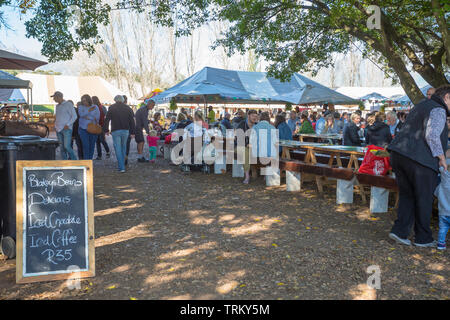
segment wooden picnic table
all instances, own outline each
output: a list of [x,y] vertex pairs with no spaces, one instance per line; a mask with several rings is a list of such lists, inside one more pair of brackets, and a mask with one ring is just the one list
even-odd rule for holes
[[340,134],[296,134],[296,136],[298,136],[300,142],[309,142],[305,140],[312,140],[312,142],[321,142],[325,141],[334,140],[342,141],[344,135]]
[[[358,172],[359,166],[359,158],[363,158],[367,149],[363,147],[357,147],[336,145],[332,145],[321,143],[304,142],[289,140],[280,140],[279,144],[282,148],[282,154],[281,158],[289,160],[291,159],[290,152],[292,150],[306,150],[306,155],[304,161],[306,164],[317,165],[316,154],[326,154],[330,156],[327,166],[331,168],[333,167],[335,160],[338,167],[343,168],[341,156],[347,156],[350,158],[346,169],[352,169],[355,173]],[[323,192],[323,177],[316,176],[315,179],[319,192]],[[366,197],[362,186],[358,186],[358,188],[364,203],[366,203]]]
[[306,156],[304,162],[313,164],[317,164],[316,155],[317,153],[321,153],[330,155],[330,159],[328,163],[329,168],[333,166],[335,161],[339,167],[343,167],[341,159],[341,156],[349,156],[349,161],[347,168],[357,171],[359,168],[359,163],[358,159],[364,157],[366,151],[366,147],[358,147],[335,145],[331,145],[322,143],[304,142],[289,140],[280,140],[280,145],[282,148],[282,158],[287,159],[291,159],[290,152],[292,150],[306,150]]

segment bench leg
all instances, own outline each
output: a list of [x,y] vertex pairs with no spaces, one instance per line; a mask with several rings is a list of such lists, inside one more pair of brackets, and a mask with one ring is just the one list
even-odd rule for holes
[[239,164],[238,165],[237,160],[234,160],[232,167],[232,177],[244,177],[244,169],[243,164]]
[[165,143],[163,148],[164,154],[164,160],[170,160],[170,146],[166,144]]
[[287,191],[300,191],[301,189],[301,174],[300,172],[286,171],[286,187]]
[[250,169],[251,173],[251,177],[254,179],[258,178],[258,168],[255,166],[251,166]]
[[280,171],[278,168],[276,171],[272,171],[272,173],[271,175],[267,175],[265,176],[266,182],[266,186],[280,186]]
[[372,213],[386,213],[388,210],[388,208],[389,190],[383,188],[375,187],[371,187],[370,209],[371,214]]
[[367,204],[367,201],[363,185],[361,185],[356,179],[356,187],[361,196],[363,204]]
[[315,177],[315,178],[318,190],[319,193],[323,193],[323,186],[322,177],[318,176]]
[[355,179],[349,180],[345,180],[339,179],[337,180],[336,197],[336,203],[339,204],[352,204],[353,202],[353,195]]

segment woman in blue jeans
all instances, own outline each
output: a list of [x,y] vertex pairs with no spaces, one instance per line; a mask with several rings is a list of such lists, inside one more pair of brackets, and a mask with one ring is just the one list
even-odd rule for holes
[[93,158],[95,146],[97,141],[98,135],[89,133],[87,129],[89,123],[99,124],[100,114],[98,107],[94,105],[90,96],[86,94],[81,97],[81,104],[78,108],[79,120],[79,126],[78,131],[82,142],[83,152],[83,159],[87,160],[91,160]]

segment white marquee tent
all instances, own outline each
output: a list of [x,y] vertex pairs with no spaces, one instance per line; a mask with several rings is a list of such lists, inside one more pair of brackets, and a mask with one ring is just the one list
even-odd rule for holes
[[88,93],[91,96],[97,96],[103,104],[110,104],[114,103],[113,97],[117,95],[127,95],[130,104],[138,104],[137,100],[133,99],[127,94],[115,87],[104,79],[98,76],[74,76],[52,75],[46,75],[26,73],[21,73],[17,75],[17,77],[24,80],[29,80],[33,85],[33,100],[34,104],[49,105],[56,104],[50,96],[56,91],[62,92],[65,100],[71,100],[75,103],[80,100],[81,96]]

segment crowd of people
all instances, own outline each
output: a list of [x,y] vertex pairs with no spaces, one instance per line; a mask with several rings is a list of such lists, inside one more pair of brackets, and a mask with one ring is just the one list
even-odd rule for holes
[[[97,159],[102,159],[102,146],[106,152],[106,157],[110,157],[110,149],[105,139],[105,135],[112,135],[119,172],[125,172],[130,146],[130,141],[134,138],[137,144],[138,162],[155,162],[158,140],[164,138],[164,134],[180,129],[189,134],[193,145],[211,126],[220,129],[223,133],[231,129],[251,130],[258,136],[260,130],[277,130],[279,139],[292,140],[297,134],[342,135],[342,144],[346,146],[374,145],[385,148],[391,153],[391,163],[399,189],[398,217],[390,234],[391,239],[410,246],[411,241],[407,239],[413,225],[415,233],[415,245],[428,247],[436,245],[431,236],[430,222],[433,195],[439,180],[439,175],[447,171],[446,155],[449,139],[447,118],[450,114],[450,86],[444,86],[436,90],[432,88],[427,92],[427,98],[412,108],[408,115],[403,112],[370,112],[363,119],[361,110],[339,114],[326,106],[322,112],[296,111],[271,113],[251,109],[245,112],[241,109],[236,112],[233,118],[230,113],[224,111],[218,122],[213,108],[209,107],[206,120],[202,111],[198,110],[192,116],[184,108],[165,125],[160,122],[161,114],[156,112],[149,116],[156,103],[149,98],[135,113],[127,104],[126,96],[117,95],[114,99],[115,103],[106,110],[97,97],[83,95],[75,108],[72,101],[64,101],[62,92],[57,92],[52,96],[57,103],[55,127],[61,146],[62,158],[75,160],[77,157],[72,147],[74,140],[77,145],[78,159],[92,159],[97,145]],[[438,247],[445,248],[445,235],[450,227],[450,213],[447,205],[442,211]],[[248,185],[250,178],[249,145],[251,140],[245,139],[244,183]],[[145,141],[149,148],[149,160],[144,155]],[[341,140],[332,138],[334,142]]]

